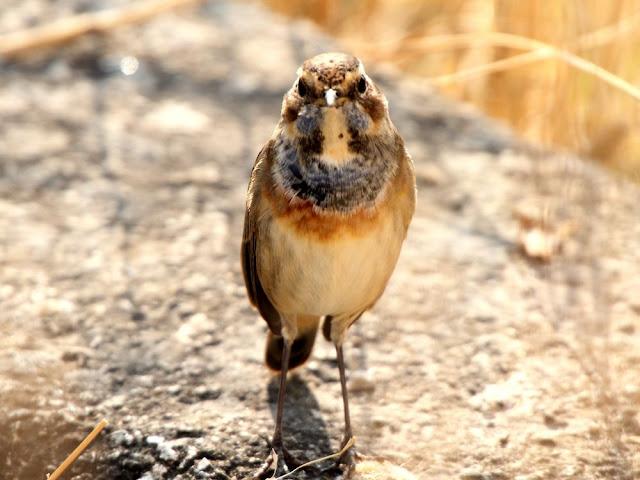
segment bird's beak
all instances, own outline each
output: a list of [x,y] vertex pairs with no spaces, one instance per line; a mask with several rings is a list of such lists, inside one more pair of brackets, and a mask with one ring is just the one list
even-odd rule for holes
[[337,96],[337,92],[332,88],[329,88],[329,89],[325,91],[325,98],[327,106],[333,106],[335,102]]

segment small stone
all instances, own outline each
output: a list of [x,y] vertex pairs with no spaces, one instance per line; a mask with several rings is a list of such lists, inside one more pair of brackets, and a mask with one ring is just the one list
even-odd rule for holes
[[161,443],[157,445],[157,450],[159,454],[159,459],[166,461],[170,461],[172,462],[177,460],[179,456],[178,452],[174,449],[167,443]]
[[189,466],[193,464],[193,459],[198,455],[198,451],[193,445],[189,445],[186,447],[186,451],[183,455],[180,463],[177,468],[180,472],[186,470]]
[[151,375],[140,375],[138,376],[137,377],[137,382],[140,386],[148,388],[153,386],[154,380],[153,376]]
[[202,457],[198,462],[195,467],[197,471],[205,471],[211,467],[211,463],[210,460],[205,457]]
[[118,409],[122,408],[125,402],[126,398],[126,396],[121,394],[122,395],[116,395],[112,397],[104,402],[104,405],[111,408]]
[[536,437],[535,440],[539,445],[547,447],[554,447],[558,444],[557,443],[554,437],[546,434],[541,434]]
[[387,425],[388,425],[389,421],[388,418],[381,416],[374,416],[371,421],[373,427],[377,428],[381,428]]
[[213,389],[203,385],[197,387],[193,390],[193,394],[200,400],[213,400],[217,399],[221,395],[221,391],[217,389]]
[[167,393],[169,393],[171,395],[177,395],[182,392],[182,387],[179,385],[169,385],[171,386],[167,387]]
[[165,438],[161,436],[153,435],[151,435],[146,437],[146,443],[150,445],[158,445],[164,442]]
[[487,473],[483,473],[480,467],[474,466],[464,470],[461,475],[461,480],[506,480],[508,477],[504,473],[497,471]]
[[65,351],[62,355],[62,360],[65,362],[72,362],[78,360],[79,357],[77,352]]
[[195,313],[189,317],[189,319],[183,324],[181,326],[175,334],[178,341],[185,344],[190,344],[212,329],[212,323],[204,313]]
[[132,312],[131,317],[132,321],[136,322],[140,322],[146,319],[146,314],[143,312],[139,310],[135,310],[137,311]]
[[543,419],[546,426],[550,428],[555,429],[564,428],[568,426],[567,422],[557,419],[554,415],[550,414],[544,414]]
[[460,476],[461,480],[489,480],[489,476],[484,474],[475,467],[471,467],[462,472]]
[[135,440],[134,436],[125,430],[116,430],[110,434],[110,438],[113,443],[118,446],[124,446],[128,447],[134,444]]

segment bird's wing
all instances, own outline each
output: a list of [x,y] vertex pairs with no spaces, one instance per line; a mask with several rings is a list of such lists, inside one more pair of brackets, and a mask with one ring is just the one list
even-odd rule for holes
[[403,205],[399,208],[402,215],[405,237],[412,218],[415,212],[417,196],[416,181],[413,161],[403,145],[401,153],[402,157],[400,164],[401,166],[399,174],[400,178],[399,177],[400,188],[403,193]]
[[269,299],[263,288],[258,275],[257,266],[257,256],[259,203],[261,195],[261,190],[265,182],[265,177],[268,173],[268,157],[273,151],[270,140],[261,150],[257,157],[252,170],[247,196],[241,252],[241,261],[245,284],[250,302],[255,306],[268,325],[271,331],[277,335],[281,335],[281,320],[278,312]]

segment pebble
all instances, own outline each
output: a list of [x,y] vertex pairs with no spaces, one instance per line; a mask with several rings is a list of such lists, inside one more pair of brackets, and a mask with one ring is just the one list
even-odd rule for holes
[[556,439],[552,435],[545,433],[540,433],[534,437],[535,442],[539,444],[540,445],[548,447],[555,447],[557,444]]
[[178,452],[174,449],[167,443],[161,443],[157,445],[157,450],[159,454],[160,459],[166,461],[176,461],[179,456]]
[[205,457],[203,457],[203,458],[199,460],[195,467],[197,471],[205,471],[211,467],[211,463],[210,460]]
[[135,440],[134,436],[125,430],[116,430],[110,434],[110,438],[113,443],[118,446],[124,446],[128,447],[133,445]]
[[122,408],[124,404],[126,399],[126,395],[115,395],[109,399],[104,402],[104,406],[109,407],[116,409],[118,409]]
[[146,437],[146,443],[150,445],[158,445],[164,442],[165,438],[161,436],[155,435],[151,435]]
[[460,476],[461,480],[490,480],[490,477],[475,469],[468,469],[463,472]]
[[177,395],[182,392],[182,387],[179,385],[171,385],[167,387],[167,393],[171,395]]

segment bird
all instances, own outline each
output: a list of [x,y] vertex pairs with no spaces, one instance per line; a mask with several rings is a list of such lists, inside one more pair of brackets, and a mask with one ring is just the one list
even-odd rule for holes
[[[280,118],[271,137],[257,155],[248,185],[241,251],[242,271],[249,300],[268,325],[265,360],[268,367],[280,373],[274,432],[271,441],[272,449],[261,474],[279,468],[277,459],[290,458],[284,446],[282,426],[288,371],[303,364],[310,356],[321,321],[323,336],[335,346],[341,386],[344,415],[343,450],[353,437],[350,415],[343,346],[348,330],[382,295],[395,267],[415,209],[416,185],[413,163],[400,134],[390,119],[387,99],[365,70],[362,62],[352,54],[330,52],[317,55],[303,62],[291,87],[284,95]],[[343,462],[353,468],[353,455],[342,455]]]

